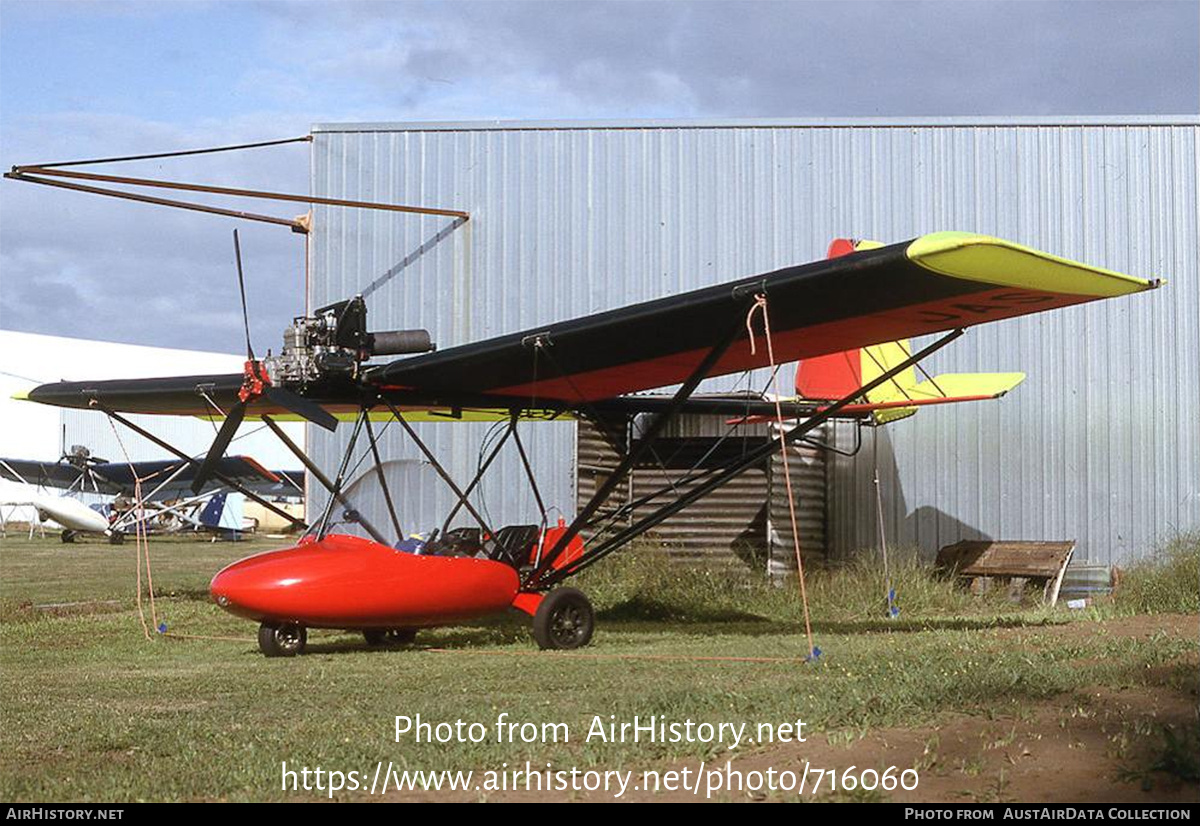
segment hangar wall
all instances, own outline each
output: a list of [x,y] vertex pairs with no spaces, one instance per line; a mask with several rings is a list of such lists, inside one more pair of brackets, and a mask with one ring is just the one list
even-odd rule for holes
[[[1106,566],[1142,556],[1175,532],[1200,525],[1200,292],[1197,188],[1200,118],[1186,117],[796,121],[400,124],[328,124],[313,127],[312,192],[317,195],[447,207],[471,212],[471,221],[316,207],[311,244],[309,299],[313,307],[360,292],[368,296],[374,329],[425,325],[443,347],[699,287],[821,257],[832,237],[849,236],[891,242],[946,228],[991,234],[1110,268],[1170,280],[1155,293],[980,327],[928,362],[935,371],[1024,370],[1030,379],[1002,401],[925,410],[879,434],[889,541],[932,550],[960,538],[1078,539],[1077,561]],[[855,458],[831,460],[827,536],[835,556],[875,543],[868,450]],[[529,425],[526,434],[548,499],[568,511],[574,499],[573,424]],[[420,428],[456,474],[467,478],[475,465],[486,425],[431,425]],[[516,459],[500,467],[484,495],[505,522],[527,519],[534,505]],[[420,492],[414,522],[423,525],[449,505],[448,494],[436,486]],[[330,468],[345,437],[309,430],[315,457]],[[389,432],[386,449],[399,458],[420,458]],[[725,378],[705,389],[731,388],[737,380]]]

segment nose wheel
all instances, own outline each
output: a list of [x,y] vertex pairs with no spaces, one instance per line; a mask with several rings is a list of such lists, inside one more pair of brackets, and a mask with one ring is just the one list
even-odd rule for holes
[[539,605],[533,620],[533,634],[540,648],[547,649],[568,650],[586,646],[590,641],[594,630],[595,618],[592,604],[581,591],[573,588],[561,588],[550,592]]
[[261,623],[258,635],[258,644],[263,654],[268,657],[288,657],[295,656],[303,651],[306,644],[306,630],[303,626],[293,623],[276,624],[270,623]]

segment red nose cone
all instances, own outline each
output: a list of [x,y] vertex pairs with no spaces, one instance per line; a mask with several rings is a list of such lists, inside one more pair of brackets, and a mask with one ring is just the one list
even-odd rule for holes
[[354,536],[332,535],[320,541],[249,557],[227,566],[213,578],[209,590],[217,604],[234,614],[259,621],[297,622],[312,627],[357,628],[436,625],[498,612],[510,606],[520,586],[516,571],[506,564],[480,559],[414,555]]

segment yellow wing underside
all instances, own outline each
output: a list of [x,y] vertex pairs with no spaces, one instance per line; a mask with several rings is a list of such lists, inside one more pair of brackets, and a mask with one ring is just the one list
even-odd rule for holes
[[[511,417],[508,410],[500,409],[473,409],[453,410],[447,408],[441,409],[401,410],[404,420],[413,423],[440,422],[452,423],[473,422],[489,422],[508,421]],[[571,411],[534,410],[523,410],[518,420],[543,422],[550,421],[572,421],[577,418]],[[370,412],[369,417],[372,422],[387,422],[395,419],[390,411],[384,409]],[[291,413],[270,413],[271,420],[282,422],[299,422],[306,421],[301,417]],[[341,422],[354,422],[358,415],[357,411],[338,411],[330,410],[331,414]],[[204,420],[224,418],[215,416],[196,416]],[[252,413],[247,416],[248,420],[253,417]]]

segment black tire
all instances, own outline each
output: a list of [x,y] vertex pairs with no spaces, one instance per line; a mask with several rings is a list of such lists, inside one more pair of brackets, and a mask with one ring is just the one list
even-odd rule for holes
[[387,646],[395,646],[411,644],[415,638],[417,631],[412,628],[400,628],[390,629],[375,628],[363,630],[363,635],[367,645],[380,647]]
[[587,645],[592,638],[595,622],[594,610],[590,602],[582,592],[573,588],[561,588],[550,592],[540,603],[533,620],[533,634],[540,648],[563,650],[576,649]]
[[259,648],[266,657],[288,657],[295,656],[303,652],[307,640],[306,629],[302,626],[294,623],[274,624],[264,622],[260,626],[258,637]]
[[61,542],[67,544],[75,543],[77,535],[75,531],[69,530],[63,530],[60,535]]
[[107,538],[110,545],[122,545],[125,541],[125,534],[120,531],[112,531]]

